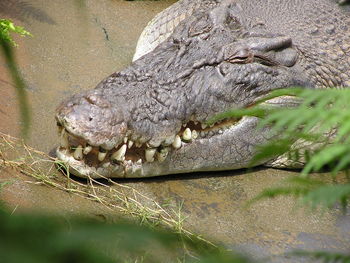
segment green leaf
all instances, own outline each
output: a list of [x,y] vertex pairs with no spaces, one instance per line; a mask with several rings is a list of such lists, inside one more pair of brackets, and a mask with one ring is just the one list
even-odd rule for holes
[[14,25],[15,24],[11,21],[7,19],[0,19],[0,43],[5,41],[10,43],[15,46],[17,46],[17,45],[10,35],[10,32],[13,32],[18,34],[22,36],[32,36],[32,34],[24,29],[23,27]]
[[328,146],[321,150],[313,156],[312,156],[310,161],[307,164],[302,171],[302,175],[305,176],[311,172],[314,171],[318,171],[327,164],[331,163],[332,161],[336,160],[348,152],[349,152],[349,145],[344,145],[334,144],[336,145],[332,145]]
[[25,89],[25,83],[21,75],[15,60],[13,48],[12,46],[16,46],[17,45],[13,40],[10,35],[11,31],[19,34],[23,36],[28,35],[32,35],[27,31],[19,26],[15,26],[10,20],[0,19],[0,47],[4,55],[5,61],[7,64],[14,84],[17,92],[18,102],[20,113],[22,125],[21,133],[23,138],[27,137],[29,132],[30,116],[30,109]]
[[311,206],[312,208],[316,208],[318,206],[322,206],[330,208],[333,207],[336,203],[341,202],[342,205],[344,209],[346,208],[350,194],[350,184],[346,184],[342,185],[338,184],[340,185],[327,185],[321,186],[318,188],[309,192],[303,197],[302,201],[307,204]]
[[325,185],[325,183],[321,181],[310,178],[306,178],[297,176],[286,178],[288,179],[284,180],[282,186],[268,188],[264,189],[261,193],[252,199],[247,203],[248,206],[258,201],[265,199],[275,198],[281,196],[291,196],[296,198],[301,197],[307,196],[308,193]]
[[301,257],[308,258],[312,260],[317,260],[317,262],[330,263],[350,263],[350,254],[346,254],[338,253],[323,251],[311,251],[297,250],[292,252],[288,253],[288,255]]

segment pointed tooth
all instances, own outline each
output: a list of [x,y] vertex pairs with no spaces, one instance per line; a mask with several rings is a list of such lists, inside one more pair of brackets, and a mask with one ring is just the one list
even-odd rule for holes
[[198,123],[198,121],[194,121],[194,124],[197,125]]
[[128,139],[128,137],[124,137],[123,140],[124,143],[127,143]]
[[98,160],[101,162],[104,160],[107,154],[107,152],[100,152],[99,150],[98,155]]
[[80,160],[84,158],[83,157],[82,147],[80,144],[75,150],[73,154],[73,156],[76,160]]
[[160,152],[157,152],[156,155],[157,159],[159,162],[163,162],[166,158],[169,152],[169,148],[167,147],[162,149],[161,148]]
[[182,126],[185,127],[186,127],[187,123],[183,123]]
[[204,123],[201,123],[201,127],[202,129],[206,129],[207,127],[208,126]]
[[112,154],[111,158],[112,160],[123,161],[125,158],[125,154],[127,149],[127,145],[125,144],[123,144],[120,148],[120,149],[116,151],[116,152]]
[[191,130],[188,128],[186,128],[182,135],[183,140],[186,141],[190,141],[192,136]]
[[60,145],[61,146],[64,148],[68,149],[69,147],[68,137],[67,136],[63,136],[62,138],[61,136]]
[[129,150],[133,145],[135,143],[131,140],[129,140],[128,145]]
[[176,135],[175,138],[174,143],[173,141],[172,146],[176,149],[182,148],[181,147],[182,143],[181,139],[179,135]]
[[156,152],[156,149],[146,149],[145,152],[145,157],[147,162],[153,162],[154,160],[154,156]]
[[85,147],[83,151],[83,154],[86,155],[91,152],[92,148],[93,147],[89,145]]
[[138,149],[139,148],[142,146],[142,143],[141,143],[137,141],[136,140],[135,145]]
[[193,130],[191,136],[193,140],[197,138],[198,138],[198,132],[195,130]]
[[214,124],[209,125],[210,129],[211,128],[216,124],[212,123]]
[[64,148],[69,148],[68,134],[65,131],[65,129],[62,129],[61,135],[60,138],[60,145]]
[[142,159],[140,159],[135,163],[139,165],[142,164]]

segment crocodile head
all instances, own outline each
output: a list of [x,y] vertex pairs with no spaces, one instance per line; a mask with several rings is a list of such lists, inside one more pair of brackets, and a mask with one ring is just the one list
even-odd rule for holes
[[170,37],[151,52],[140,58],[123,71],[110,75],[93,89],[73,96],[58,107],[56,117],[62,142],[57,151],[58,158],[68,163],[72,173],[78,176],[133,177],[142,177],[191,172],[236,169],[246,167],[254,154],[255,146],[264,143],[269,137],[268,130],[256,130],[257,117],[244,117],[240,119],[227,119],[207,127],[206,122],[214,116],[230,109],[236,109],[249,107],[274,90],[294,86],[308,86],[298,64],[298,53],[289,37],[269,33],[263,25],[255,25],[239,16],[237,7],[232,4],[225,4],[204,12],[198,12],[182,22]]

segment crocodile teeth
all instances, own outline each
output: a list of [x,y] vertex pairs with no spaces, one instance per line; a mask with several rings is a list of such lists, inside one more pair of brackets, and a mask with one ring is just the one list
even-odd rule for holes
[[98,156],[98,160],[101,162],[104,160],[107,154],[107,152],[100,152],[99,150]]
[[174,143],[173,141],[172,145],[175,149],[179,149],[181,147],[182,143],[179,135],[176,135],[175,138]]
[[207,125],[205,123],[201,123],[201,128],[203,129],[207,128]]
[[122,145],[124,146],[121,146],[119,150],[114,153],[113,154],[111,157],[112,160],[123,161],[125,158],[125,154],[127,149],[127,145],[125,144]]
[[81,160],[83,157],[82,147],[80,144],[76,149],[73,154],[73,157],[77,160]]
[[60,145],[65,148],[69,148],[69,144],[67,132],[66,134],[65,129],[63,129],[61,133],[60,140]]
[[131,140],[129,140],[128,142],[128,146],[129,150],[133,145],[135,143]]
[[141,165],[142,163],[142,159],[140,159],[135,163]]
[[137,141],[136,140],[135,145],[138,149],[139,148],[142,146],[142,143],[141,143]]
[[193,140],[197,138],[198,138],[198,132],[195,130],[193,130],[191,136]]
[[160,162],[163,162],[166,158],[168,154],[169,150],[168,148],[164,148],[162,149],[161,150],[161,151],[156,153],[157,160]]
[[127,143],[128,139],[128,137],[124,137],[123,139],[124,143]]
[[86,155],[91,152],[92,148],[92,146],[86,146],[83,151],[83,154]]
[[186,128],[182,135],[183,140],[186,141],[190,141],[192,137],[192,134],[190,129],[188,128]]
[[154,160],[154,156],[156,152],[156,149],[146,149],[145,152],[145,157],[147,162],[153,162]]

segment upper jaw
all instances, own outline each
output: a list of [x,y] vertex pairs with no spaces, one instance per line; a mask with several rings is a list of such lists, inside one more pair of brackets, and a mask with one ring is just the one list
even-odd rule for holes
[[[173,170],[164,171],[164,167],[169,167],[173,156],[179,156],[180,148],[186,148],[192,144],[201,143],[208,138],[221,134],[236,122],[236,120],[227,120],[217,124],[213,127],[206,126],[205,124],[201,124],[196,121],[189,121],[185,123],[177,133],[167,137],[156,145],[150,143],[150,141],[143,143],[131,140],[131,132],[126,132],[125,136],[117,146],[107,151],[101,147],[91,145],[81,137],[75,136],[70,133],[63,127],[60,128],[61,132],[61,146],[57,148],[57,154],[58,158],[67,163],[71,172],[75,175],[81,177],[98,177],[102,176],[107,177],[133,177],[154,176],[168,173]],[[172,169],[178,173],[179,171]]]
[[127,130],[127,123],[125,120],[124,113],[121,108],[117,108],[98,91],[94,90],[75,95],[67,101],[65,101],[57,108],[55,117],[58,126],[66,131],[70,134],[82,140],[92,146],[100,146],[108,150],[113,148],[120,143]]

